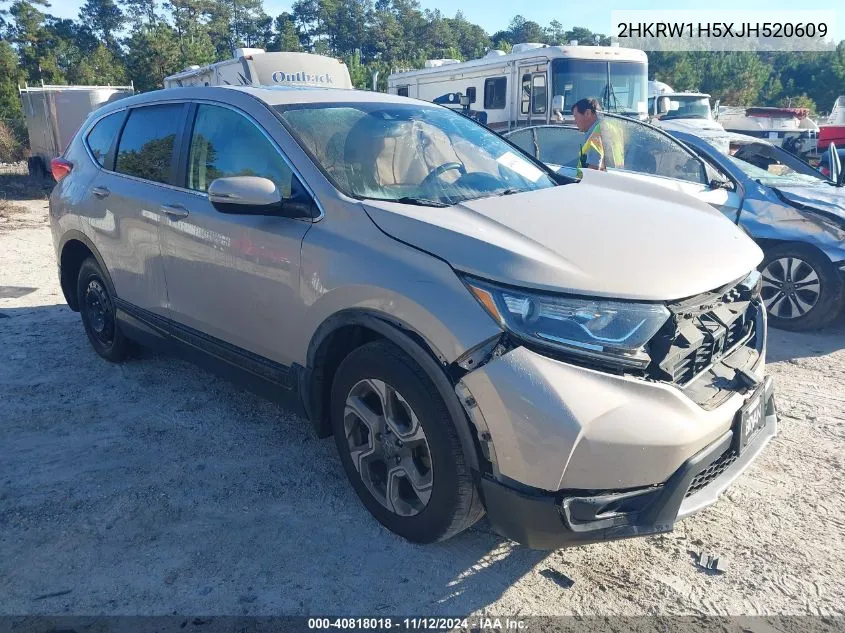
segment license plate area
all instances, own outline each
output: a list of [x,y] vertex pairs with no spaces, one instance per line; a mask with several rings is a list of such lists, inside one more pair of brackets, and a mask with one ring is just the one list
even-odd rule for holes
[[764,385],[761,385],[754,393],[740,410],[736,427],[737,440],[735,446],[738,453],[741,454],[744,450],[754,439],[766,425],[766,391]]

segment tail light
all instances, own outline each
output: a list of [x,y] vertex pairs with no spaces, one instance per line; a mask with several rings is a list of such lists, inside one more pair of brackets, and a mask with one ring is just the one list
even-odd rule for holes
[[57,183],[60,181],[71,172],[73,165],[72,163],[60,157],[52,158],[50,165],[52,174]]

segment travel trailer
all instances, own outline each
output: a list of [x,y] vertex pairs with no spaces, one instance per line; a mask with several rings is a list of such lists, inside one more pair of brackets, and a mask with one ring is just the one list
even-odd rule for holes
[[605,110],[644,119],[647,113],[647,56],[643,51],[612,46],[551,46],[533,43],[522,43],[514,46],[510,55],[498,50],[489,51],[483,58],[464,62],[452,59],[428,60],[423,69],[392,73],[388,78],[388,92],[461,108],[468,114],[498,131],[523,126],[571,119],[571,106],[583,97],[597,97]]
[[50,174],[49,168],[51,161],[63,152],[76,132],[85,121],[89,114],[104,104],[134,94],[134,86],[87,86],[45,85],[19,88],[28,133],[30,152],[27,164],[30,175],[44,177]]
[[267,52],[259,48],[239,48],[232,59],[205,66],[193,65],[178,73],[164,78],[164,87],[209,86],[227,85],[266,86],[280,85],[287,86],[303,86],[350,89],[353,87],[347,67],[341,60],[316,54],[292,52]]
[[845,94],[837,98],[826,123],[819,127],[818,147],[820,152],[826,150],[832,141],[838,147],[845,147]]
[[765,139],[800,157],[809,158],[817,155],[817,147],[819,128],[815,122],[809,118],[809,110],[804,108],[754,107],[746,108],[742,107],[720,106],[717,113],[718,120],[727,131]]
[[702,137],[727,153],[729,145],[729,137],[722,125],[714,119],[709,93],[677,92],[669,85],[658,81],[649,81],[648,111],[649,121],[654,125],[670,131],[686,132]]

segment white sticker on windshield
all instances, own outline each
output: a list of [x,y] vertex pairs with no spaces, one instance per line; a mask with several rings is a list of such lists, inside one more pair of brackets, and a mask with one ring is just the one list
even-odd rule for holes
[[508,168],[532,182],[536,182],[542,177],[543,173],[540,169],[509,151],[498,157],[497,162]]

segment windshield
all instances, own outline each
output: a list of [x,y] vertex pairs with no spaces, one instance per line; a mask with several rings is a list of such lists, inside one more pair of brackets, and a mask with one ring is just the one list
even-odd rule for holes
[[821,173],[791,154],[769,144],[753,143],[731,143],[729,152],[733,160],[743,171],[746,175],[759,181],[763,184],[771,186],[778,186],[824,184],[827,180]]
[[598,98],[605,111],[630,115],[646,112],[647,80],[646,64],[639,62],[610,62],[595,60],[557,59],[552,62],[552,78],[553,94],[564,96],[564,113],[569,113],[573,104],[580,99],[590,97]]
[[771,165],[768,170],[758,167],[735,156],[729,156],[730,160],[734,163],[749,177],[767,186],[778,187],[816,185],[824,185],[825,181],[823,177],[819,178],[809,175],[802,174],[789,170],[788,167],[780,173],[776,173],[770,170],[782,171],[777,168],[786,167],[783,165]]
[[338,189],[349,196],[414,203],[452,204],[471,199],[550,187],[557,184],[550,175],[493,132],[446,108],[400,103],[314,103],[279,106],[275,107],[289,131]]
[[710,107],[710,102],[708,97],[691,97],[675,95],[670,97],[666,97],[664,102],[668,106],[666,112],[659,116],[663,119],[695,118],[702,119],[712,119],[712,113]]

